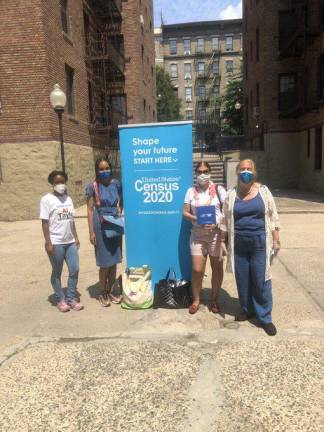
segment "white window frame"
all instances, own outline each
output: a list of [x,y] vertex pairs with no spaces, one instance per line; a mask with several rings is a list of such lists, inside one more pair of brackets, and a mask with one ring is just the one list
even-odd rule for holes
[[[225,62],[226,72],[228,75],[232,75],[234,71],[234,61],[232,60],[226,60]],[[232,69],[230,70],[228,70],[228,64],[231,63],[232,63]]]
[[[205,39],[202,35],[201,37],[197,37],[196,42],[196,52],[199,53],[204,53],[205,51]],[[202,47],[199,46],[199,40],[202,40],[203,42]]]
[[[192,87],[190,86],[186,86],[185,89],[185,101],[187,102],[191,102],[192,100]],[[187,95],[187,89],[190,89],[190,95]]]
[[[226,35],[225,38],[225,50],[228,51],[233,51],[234,47],[234,40],[233,35]],[[227,39],[230,38],[231,38],[232,42],[231,44],[231,48],[228,48],[228,46]]]
[[[185,64],[184,62],[184,77],[185,81],[186,79],[190,79],[191,81],[192,77],[192,63],[190,63],[186,62]],[[190,71],[186,71],[186,66],[189,65],[190,67]]]
[[[212,50],[215,51],[219,50],[220,48],[220,37],[218,36],[212,36],[211,40],[212,46]],[[216,38],[218,42],[217,43],[217,47],[214,46],[214,41]]]
[[[204,61],[200,61],[199,63],[198,61],[197,68],[197,75],[200,76],[198,77],[205,76],[206,69],[206,65]],[[199,66],[201,64],[203,64],[203,71],[200,71]],[[201,73],[202,72],[204,73]]]
[[[171,39],[169,39],[169,47],[170,55],[176,55],[177,53],[177,39],[173,38]],[[175,52],[172,52],[172,45],[170,44],[174,43],[175,41]]]
[[[178,78],[178,64],[176,63],[171,63],[170,66],[170,77],[174,79]],[[171,70],[174,68],[172,67],[175,67],[175,71]]]
[[[191,53],[191,39],[188,37],[184,38],[183,39],[183,46],[184,54],[186,55],[190,55]],[[185,41],[189,41],[189,49],[186,49],[185,45]]]

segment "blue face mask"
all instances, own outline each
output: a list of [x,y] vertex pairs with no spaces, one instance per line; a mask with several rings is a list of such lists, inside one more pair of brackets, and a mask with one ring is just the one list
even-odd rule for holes
[[251,183],[254,177],[253,173],[251,171],[245,170],[239,174],[239,177],[242,182],[246,184]]
[[111,175],[111,171],[101,171],[103,172],[99,172],[99,179],[102,181],[106,181],[110,179]]

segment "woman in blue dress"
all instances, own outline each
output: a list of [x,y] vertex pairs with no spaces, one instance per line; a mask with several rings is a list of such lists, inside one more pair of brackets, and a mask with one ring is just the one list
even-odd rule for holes
[[122,199],[120,182],[113,178],[112,167],[110,161],[106,158],[102,157],[96,161],[95,166],[96,179],[87,186],[85,194],[87,199],[87,213],[90,241],[95,249],[96,263],[99,268],[99,282],[100,290],[99,301],[101,305],[105,307],[110,306],[111,302],[120,303],[120,297],[113,295],[112,289],[116,279],[116,270],[117,264],[122,262],[122,236],[110,238],[106,237],[100,221],[100,214],[116,216],[120,215],[122,211]]

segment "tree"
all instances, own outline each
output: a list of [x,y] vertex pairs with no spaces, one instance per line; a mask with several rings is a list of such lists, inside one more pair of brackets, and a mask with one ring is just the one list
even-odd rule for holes
[[177,96],[174,88],[171,81],[170,76],[162,67],[158,66],[156,68],[157,90],[157,118],[159,122],[174,121],[181,120],[182,118],[180,114],[181,100]]
[[220,98],[221,110],[221,127],[222,135],[228,136],[239,135],[243,135],[243,81],[241,77],[235,78],[229,81],[226,87],[224,96]]

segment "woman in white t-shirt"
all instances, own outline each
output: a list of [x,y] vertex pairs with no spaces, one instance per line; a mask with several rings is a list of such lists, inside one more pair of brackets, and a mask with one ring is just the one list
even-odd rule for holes
[[[192,280],[193,302],[189,308],[189,313],[193,314],[197,312],[199,308],[203,277],[204,275],[207,257],[209,255],[212,272],[212,290],[210,310],[214,313],[219,313],[220,311],[217,301],[217,294],[223,280],[223,265],[219,260],[219,230],[218,225],[221,214],[221,208],[226,196],[226,191],[222,186],[213,184],[210,179],[210,165],[206,162],[202,161],[197,164],[195,170],[197,177],[197,184],[193,187],[189,188],[185,197],[183,211],[183,216],[192,223],[190,242],[190,247],[192,259]],[[197,212],[198,206],[202,208]]]
[[[72,200],[66,193],[66,184],[68,177],[65,172],[55,170],[50,173],[48,177],[48,181],[53,187],[53,191],[42,197],[40,204],[40,218],[42,221],[42,227],[45,240],[45,249],[49,257],[52,266],[51,283],[55,293],[58,309],[62,312],[68,312],[70,309],[78,311],[84,308],[78,300],[76,292],[79,270],[79,259],[78,250],[80,246],[76,230],[74,219],[74,208]],[[66,262],[69,272],[66,296],[61,285],[61,277],[64,261]]]

